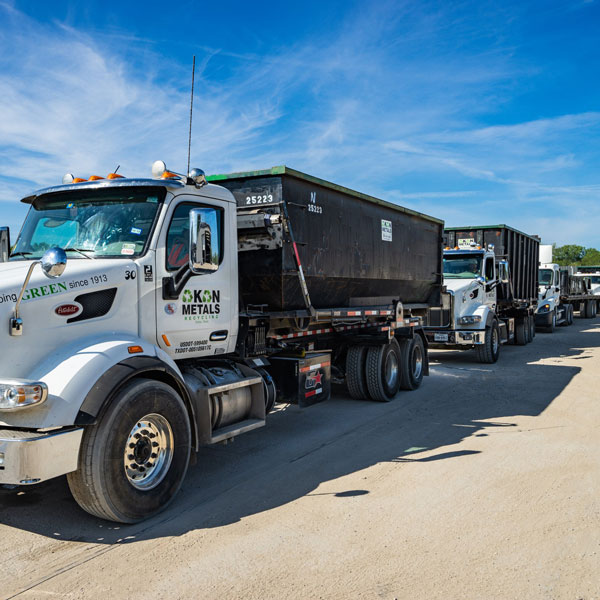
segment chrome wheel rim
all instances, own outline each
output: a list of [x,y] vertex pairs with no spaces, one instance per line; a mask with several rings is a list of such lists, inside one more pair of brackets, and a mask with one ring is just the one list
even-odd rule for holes
[[412,363],[413,379],[419,379],[421,375],[423,367],[423,355],[420,345],[415,344],[413,352]]
[[385,368],[385,381],[386,385],[389,389],[393,389],[397,385],[399,371],[398,366],[398,360],[395,352],[389,352],[386,359]]
[[124,467],[127,479],[132,486],[139,490],[146,491],[154,488],[163,480],[169,469],[174,453],[174,444],[172,428],[167,420],[161,415],[153,413],[145,416],[138,420],[132,429],[126,441],[124,452]]

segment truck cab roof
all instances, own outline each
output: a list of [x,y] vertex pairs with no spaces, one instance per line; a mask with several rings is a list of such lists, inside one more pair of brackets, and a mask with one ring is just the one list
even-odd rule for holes
[[141,178],[120,178],[111,180],[104,179],[75,183],[63,184],[40,189],[21,199],[23,203],[30,204],[43,195],[84,190],[88,191],[132,187],[162,187],[175,194],[188,190],[192,194],[214,197],[234,203],[235,201],[230,192],[221,186],[213,184],[207,184],[198,189],[195,185],[189,185],[180,179],[171,178],[167,179]]

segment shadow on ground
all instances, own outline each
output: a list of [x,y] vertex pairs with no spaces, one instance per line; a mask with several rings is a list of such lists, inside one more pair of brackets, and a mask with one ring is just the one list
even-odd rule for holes
[[[453,451],[446,448],[472,436],[485,436],[490,430],[518,428],[509,418],[520,415],[537,416],[559,395],[579,371],[581,367],[537,363],[542,358],[585,358],[586,350],[600,345],[600,331],[590,330],[590,323],[586,322],[547,336],[538,335],[527,347],[506,347],[497,365],[474,364],[463,352],[432,353],[432,374],[418,391],[400,393],[393,402],[385,404],[355,401],[339,395],[324,403],[302,410],[292,406],[281,408],[269,417],[267,427],[240,438],[233,444],[205,448],[199,455],[174,503],[163,514],[143,523],[129,526],[112,524],[92,517],[80,509],[71,497],[64,477],[34,487],[0,491],[0,523],[59,540],[100,544],[129,543],[166,536],[178,536],[192,530],[226,525],[258,512],[269,510],[315,492],[319,485],[384,461],[412,463],[412,468],[427,469],[430,462],[470,456],[478,452],[462,449]],[[369,493],[369,489],[351,490],[340,489],[330,492],[342,502],[345,498]],[[427,457],[418,456],[426,449]]]

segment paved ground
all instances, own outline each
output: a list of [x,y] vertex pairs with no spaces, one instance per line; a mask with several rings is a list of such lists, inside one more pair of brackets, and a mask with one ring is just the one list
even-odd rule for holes
[[498,365],[478,365],[472,353],[434,352],[432,374],[418,392],[402,393],[390,404],[351,401],[342,395],[309,409],[283,408],[272,416],[266,429],[243,436],[233,444],[205,450],[191,469],[179,497],[166,513],[139,526],[116,526],[88,516],[73,503],[63,478],[21,492],[0,490],[0,598],[124,598],[139,599],[212,598],[277,599],[292,598],[505,599],[600,599],[600,322],[577,320],[575,326],[537,337],[528,347],[504,346]]

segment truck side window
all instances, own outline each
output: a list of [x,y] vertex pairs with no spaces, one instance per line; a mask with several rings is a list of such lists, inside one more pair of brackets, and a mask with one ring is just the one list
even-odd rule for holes
[[223,259],[222,245],[223,235],[222,237],[223,210],[194,203],[182,203],[176,207],[167,233],[166,248],[166,271],[175,271],[189,261],[189,212],[193,207],[202,209],[204,222],[208,223],[211,228],[211,234],[212,248],[219,251],[219,264]]
[[488,257],[486,260],[485,265],[485,277],[486,281],[490,281],[494,280],[494,261],[493,259]]

